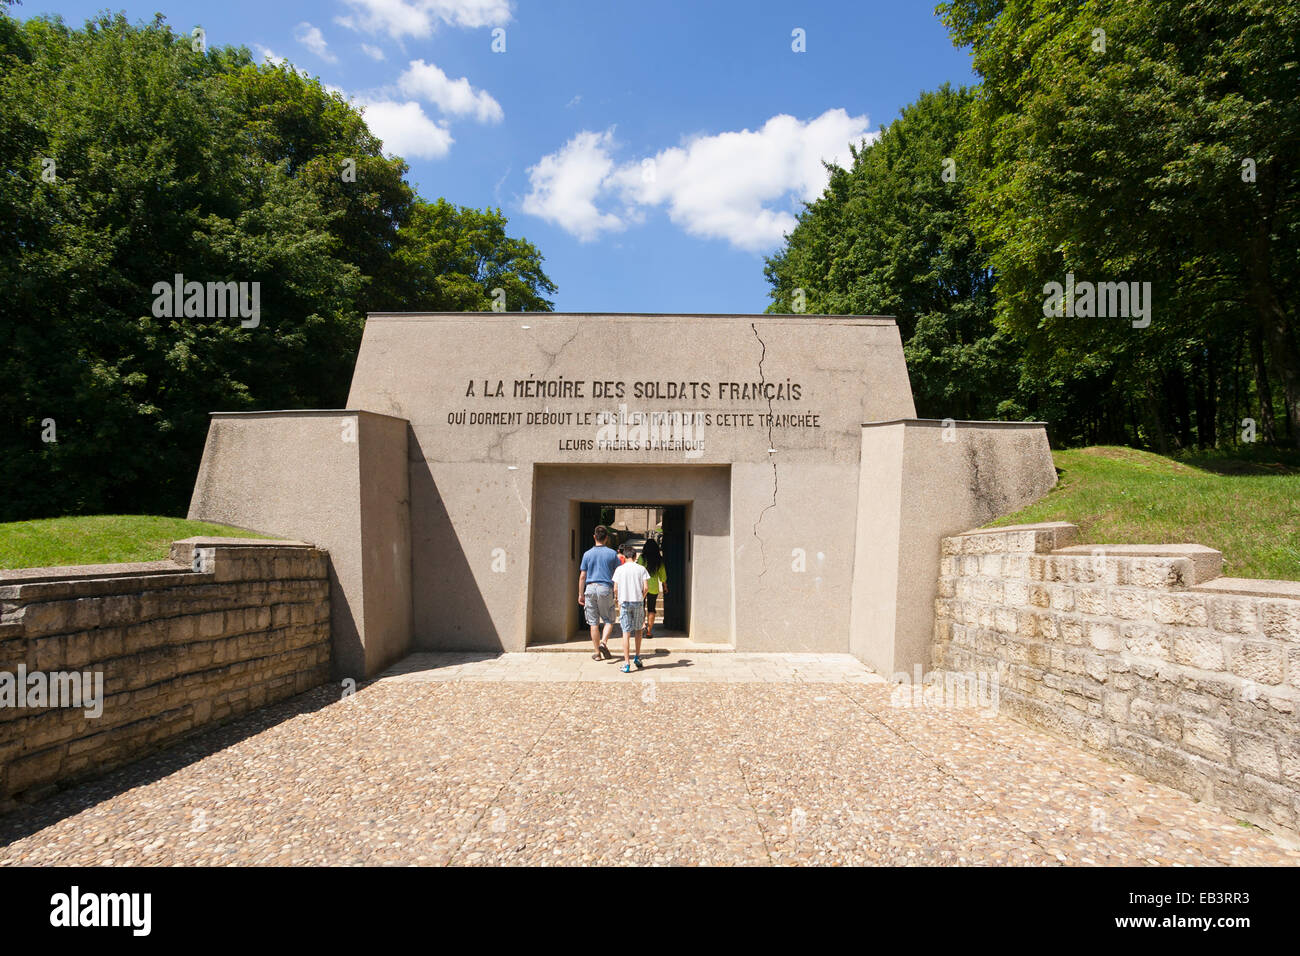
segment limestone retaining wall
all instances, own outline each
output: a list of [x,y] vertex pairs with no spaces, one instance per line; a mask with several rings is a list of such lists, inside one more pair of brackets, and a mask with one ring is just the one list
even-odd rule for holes
[[[0,679],[21,673],[102,675],[102,715],[88,716],[85,708],[22,706],[0,694],[0,809],[12,805],[13,797],[39,795],[53,786],[132,761],[189,733],[306,690],[329,679],[330,613],[326,552],[298,542],[195,538],[173,544],[171,561],[76,568],[52,568],[0,572]],[[92,694],[93,675],[83,689]]]
[[934,664],[940,670],[996,675],[1000,710],[1060,735],[1159,781],[1256,823],[1297,831],[1300,803],[1300,583],[1220,578],[1221,554],[1199,546],[1070,546],[1078,531],[1070,524],[1045,524],[971,532],[944,539],[936,602]]

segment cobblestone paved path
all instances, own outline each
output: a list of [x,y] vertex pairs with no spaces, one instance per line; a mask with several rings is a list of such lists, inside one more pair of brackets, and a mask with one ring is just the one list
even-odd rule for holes
[[892,688],[847,655],[673,654],[649,659],[646,670],[629,676],[582,653],[500,655],[416,655],[344,700],[335,686],[317,689],[102,778],[0,818],[0,864],[716,864],[1297,864],[1300,856],[1262,831],[1013,721],[974,709],[891,707]]

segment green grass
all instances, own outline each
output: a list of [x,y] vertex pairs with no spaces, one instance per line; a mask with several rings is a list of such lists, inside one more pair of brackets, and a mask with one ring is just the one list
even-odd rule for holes
[[100,515],[67,517],[0,524],[0,567],[5,569],[163,560],[168,556],[171,543],[175,540],[196,536],[261,538],[267,536],[221,525],[170,517],[135,515]]
[[1213,452],[1188,455],[1179,460],[1129,448],[1101,446],[1054,452],[1060,483],[1043,500],[991,524],[1000,525],[1064,520],[1079,526],[1081,544],[1151,544],[1198,543],[1224,553],[1224,576],[1300,580],[1300,455],[1265,451],[1245,456]]

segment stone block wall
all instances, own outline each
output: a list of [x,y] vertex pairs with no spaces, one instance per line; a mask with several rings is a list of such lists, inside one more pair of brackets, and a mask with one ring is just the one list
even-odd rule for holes
[[195,538],[173,544],[171,561],[76,568],[50,568],[0,572],[0,681],[7,674],[102,674],[102,714],[88,717],[85,708],[15,706],[0,696],[0,810],[12,806],[15,798],[40,795],[51,788],[132,761],[187,734],[314,687],[328,680],[330,665],[330,610],[326,552],[298,542]]
[[936,613],[934,663],[939,670],[996,675],[1000,711],[1062,736],[1151,778],[1261,825],[1295,832],[1300,821],[1300,583],[1220,578],[1221,554],[1199,546],[1070,546],[1078,531],[1072,524],[1042,524],[976,531],[943,540]]

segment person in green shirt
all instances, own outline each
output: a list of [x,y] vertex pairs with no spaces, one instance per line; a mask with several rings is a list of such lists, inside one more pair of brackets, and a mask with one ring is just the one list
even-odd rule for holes
[[657,542],[652,538],[646,541],[642,553],[637,562],[645,567],[649,575],[646,602],[646,638],[651,639],[656,617],[658,595],[667,593],[666,576],[666,569],[664,565],[660,548]]

